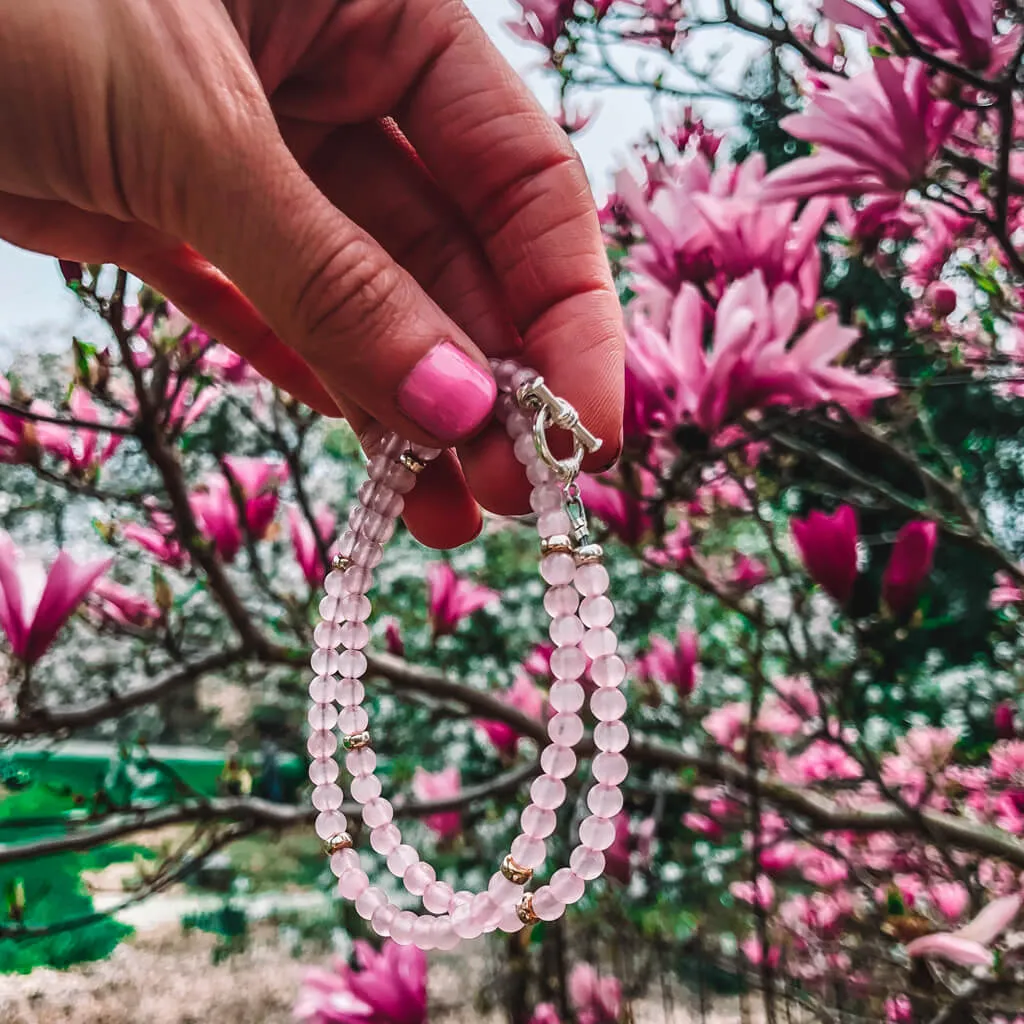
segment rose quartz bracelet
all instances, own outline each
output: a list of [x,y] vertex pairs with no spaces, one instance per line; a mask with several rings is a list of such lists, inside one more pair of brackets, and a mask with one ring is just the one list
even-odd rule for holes
[[[508,361],[491,361],[499,392],[496,410],[532,485],[531,506],[536,513],[541,549],[540,574],[549,586],[544,599],[552,639],[549,739],[539,758],[543,773],[532,782],[530,803],[521,814],[521,832],[483,892],[454,891],[401,835],[391,803],[382,796],[363,698],[371,604],[366,594],[417,474],[440,453],[387,433],[369,459],[367,481],[363,483],[325,585],[312,660],[309,754],[317,833],[324,842],[340,892],[379,935],[424,949],[446,949],[497,929],[512,933],[539,920],[554,920],[583,895],[585,883],[604,872],[604,852],[615,840],[614,818],[624,805],[619,785],[627,775],[624,681],[626,672],[611,625],[614,615],[601,547],[590,542],[584,510],[575,481],[585,454],[601,444],[580,424],[576,410],[552,394],[538,374]],[[596,721],[588,817],[579,826],[579,841],[566,866],[554,871],[548,883],[528,893],[525,888],[546,858],[546,838],[556,828],[556,812],[566,799],[565,779],[576,770],[575,748],[585,733],[580,711],[586,695],[579,680],[588,669],[593,689],[588,707]],[[422,898],[423,915],[398,908],[382,889],[370,885],[343,816],[335,728],[345,751],[345,765],[352,777],[351,797],[360,804],[371,847],[411,894]],[[572,433],[574,454],[563,461],[552,457],[546,433],[553,426]]]

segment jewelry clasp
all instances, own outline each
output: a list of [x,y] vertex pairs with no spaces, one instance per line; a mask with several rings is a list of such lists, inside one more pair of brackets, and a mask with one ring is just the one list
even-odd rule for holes
[[[570,403],[554,394],[546,385],[542,377],[538,377],[520,387],[516,396],[519,406],[536,410],[533,428],[533,437],[539,455],[548,467],[565,483],[571,483],[578,474],[585,454],[596,452],[603,443],[581,423],[578,412]],[[547,439],[547,430],[552,424],[573,434],[574,448],[572,455],[565,459],[556,459],[551,452]]]

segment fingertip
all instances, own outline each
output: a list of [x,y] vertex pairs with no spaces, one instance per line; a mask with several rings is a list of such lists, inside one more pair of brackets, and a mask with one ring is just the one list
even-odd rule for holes
[[409,530],[420,543],[432,549],[448,549],[460,546],[475,539],[482,529],[482,518],[479,506],[470,493],[458,461],[453,452],[445,451],[427,466],[420,475],[415,488],[407,495],[403,517]]
[[530,513],[530,485],[523,467],[514,456],[511,441],[501,423],[492,422],[478,435],[468,442],[459,446],[459,455],[465,479],[477,502],[490,513],[502,516],[518,516]]

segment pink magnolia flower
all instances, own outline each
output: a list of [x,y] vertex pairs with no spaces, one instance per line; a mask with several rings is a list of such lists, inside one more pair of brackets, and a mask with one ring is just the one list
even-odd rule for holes
[[162,618],[161,609],[150,599],[104,577],[96,580],[91,589],[91,595],[98,600],[92,603],[103,618],[117,624],[149,628]]
[[995,960],[991,947],[999,936],[1012,924],[1020,911],[1022,900],[1017,894],[994,899],[969,923],[956,931],[937,933],[916,939],[907,945],[907,953],[912,957],[938,958],[966,966],[991,966]]
[[997,705],[993,712],[993,725],[997,739],[1004,740],[1014,739],[1017,735],[1016,712],[1016,705],[1010,701],[1004,701]]
[[758,875],[756,884],[750,880],[734,881],[729,886],[729,890],[735,899],[769,910],[775,904],[775,888],[770,879],[764,875]]
[[437,562],[429,566],[426,572],[428,592],[429,615],[435,637],[453,633],[460,622],[477,611],[500,599],[498,592],[492,589],[457,576],[448,562]]
[[522,663],[522,668],[532,676],[542,679],[551,678],[551,657],[555,650],[554,643],[544,642],[534,646]]
[[[326,568],[321,560],[315,535],[307,519],[300,509],[294,506],[289,506],[287,511],[290,537],[296,560],[306,580],[311,587],[318,587],[322,582],[326,572]],[[316,530],[322,540],[328,544],[335,528],[335,517],[325,506],[314,512]]]
[[938,531],[935,523],[928,521],[913,521],[903,525],[898,534],[882,582],[882,599],[891,612],[898,617],[904,617],[914,610],[920,590],[931,569]]
[[192,493],[190,503],[197,525],[202,533],[213,545],[220,557],[227,563],[233,562],[242,545],[243,537],[239,522],[238,510],[227,481],[221,477],[214,477],[206,484],[203,490]]
[[966,888],[961,882],[940,882],[930,886],[929,895],[933,904],[942,916],[951,921],[956,921],[960,919],[968,907],[970,898]]
[[576,1013],[579,1024],[618,1024],[622,1011],[621,982],[612,976],[600,977],[595,969],[587,964],[577,964],[571,972],[568,983],[570,1001]]
[[[461,778],[459,770],[456,766],[450,766],[436,773],[430,773],[417,766],[412,783],[413,792],[420,801],[432,801],[456,797],[461,791]],[[444,840],[461,833],[461,813],[456,810],[427,815],[422,818],[424,824]]]
[[214,344],[204,355],[200,363],[201,369],[206,373],[226,383],[239,384],[249,380],[258,379],[258,375],[244,358],[222,344]]
[[6,635],[14,657],[28,665],[34,664],[52,643],[74,610],[90,591],[96,580],[110,568],[113,559],[98,559],[78,564],[63,550],[59,551],[48,572],[32,571],[11,537],[4,531],[0,531],[0,627]]
[[763,195],[767,203],[826,194],[903,193],[923,182],[934,157],[948,136],[960,111],[955,104],[934,98],[928,66],[914,59],[877,58],[871,69],[848,79],[834,75],[822,75],[822,87],[812,98],[808,112],[788,116],[779,123],[790,134],[819,147],[813,155],[797,159],[778,168],[765,178]]
[[289,476],[287,465],[262,459],[236,456],[225,456],[224,463],[230,481],[239,488],[244,504],[246,527],[254,539],[264,539],[275,517],[278,501],[278,490]]
[[579,482],[582,498],[589,512],[604,524],[611,534],[628,546],[635,547],[651,534],[653,526],[648,503],[645,499],[654,485],[653,476],[641,471],[640,482],[645,495],[639,499],[618,486],[614,486],[600,478],[588,476],[582,477]]
[[771,967],[777,967],[780,960],[782,951],[780,947],[769,944],[766,959],[764,945],[757,934],[750,934],[740,945],[741,950],[753,966],[759,966],[765,958]]
[[1024,601],[1024,590],[1008,573],[1000,572],[995,575],[996,584],[989,596],[989,607],[994,608],[1002,607],[1009,604],[1016,604]]
[[[63,443],[67,451],[66,458],[71,468],[81,473],[93,470],[106,463],[117,450],[123,439],[121,435],[110,433],[102,447],[99,442],[102,429],[94,431],[75,427],[67,441]],[[100,412],[88,391],[76,386],[69,401],[69,411],[74,418],[81,421],[96,423],[98,427],[102,428]],[[126,413],[119,413],[113,422],[120,427],[124,425],[131,419]]]
[[385,622],[385,642],[386,650],[391,654],[397,657],[404,657],[405,653],[405,646],[402,638],[399,624],[397,620],[392,617],[388,617]]
[[628,885],[634,868],[647,868],[651,862],[652,850],[656,821],[652,818],[643,819],[633,830],[629,814],[621,812],[614,817],[615,829],[615,838],[612,844],[605,852],[605,876],[612,878],[624,885]]
[[734,560],[725,580],[729,586],[742,592],[750,590],[764,582],[768,577],[769,573],[766,565],[758,559],[740,553]]
[[688,812],[683,815],[682,821],[685,826],[696,833],[714,841],[721,839],[723,834],[721,826],[715,821],[705,815],[695,812]]
[[705,716],[701,723],[703,727],[719,745],[732,752],[745,737],[749,718],[747,705],[742,702],[729,702],[718,707]]
[[167,428],[173,433],[179,434],[193,426],[198,420],[220,397],[219,389],[213,386],[195,385],[190,382],[178,387],[178,379],[172,375],[168,383],[168,395],[174,396],[166,415]]
[[528,1024],[562,1024],[554,1006],[549,1003],[537,1004]]
[[314,968],[307,972],[294,1010],[296,1018],[306,1024],[427,1024],[426,955],[415,946],[400,946],[389,939],[378,952],[361,939],[354,943],[358,971],[341,962],[332,970]]
[[160,561],[174,568],[182,568],[188,559],[178,540],[174,538],[175,525],[172,516],[151,507],[149,511],[152,527],[136,523],[127,523],[122,525],[120,530],[122,538],[137,545],[152,554]]
[[790,525],[802,561],[810,576],[831,596],[842,605],[850,599],[857,576],[857,545],[858,531],[856,514],[853,508],[843,504],[831,516],[814,509],[804,520],[793,518]]
[[[47,450],[66,460],[71,453],[70,435],[67,429],[57,424],[30,420],[13,412],[0,409],[0,463],[17,464],[36,461],[41,450]],[[56,410],[48,403],[33,401],[27,405],[28,411],[51,416],[56,415]],[[14,397],[7,377],[0,376],[0,403],[11,404]]]
[[523,20],[505,22],[506,26],[512,33],[528,42],[538,43],[549,49],[553,48],[565,27],[565,22],[572,13],[573,0],[517,0],[523,11]]
[[660,635],[651,635],[649,651],[637,661],[641,676],[672,686],[682,698],[692,693],[697,681],[699,670],[699,640],[695,631],[688,629],[680,629],[675,644]]
[[[518,710],[531,717],[541,720],[544,708],[544,699],[541,692],[528,675],[522,673],[517,675],[511,687],[499,696],[507,705]],[[503,721],[477,719],[477,724],[502,756],[509,758],[515,756],[520,735],[513,726]]]

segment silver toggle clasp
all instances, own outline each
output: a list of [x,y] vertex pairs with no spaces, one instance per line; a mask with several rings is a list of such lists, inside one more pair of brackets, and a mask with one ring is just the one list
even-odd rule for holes
[[[539,455],[544,462],[563,482],[571,483],[579,473],[585,453],[595,453],[603,443],[581,423],[577,410],[565,400],[557,396],[546,386],[542,377],[538,377],[520,387],[516,396],[519,405],[536,411],[533,427],[533,437]],[[572,455],[565,459],[556,459],[551,452],[547,439],[547,428],[552,425],[573,434],[574,448]]]

